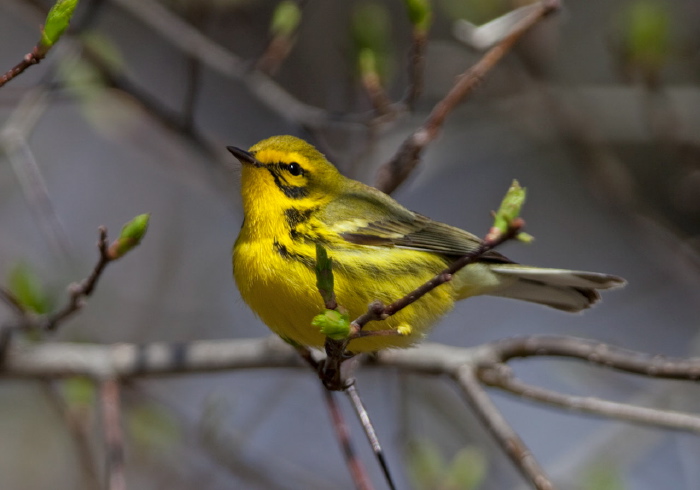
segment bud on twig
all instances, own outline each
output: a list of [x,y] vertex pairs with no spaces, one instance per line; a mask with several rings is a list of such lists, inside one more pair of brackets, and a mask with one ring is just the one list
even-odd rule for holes
[[299,5],[294,0],[284,0],[277,5],[273,14],[270,26],[270,34],[274,37],[282,36],[286,37],[290,37],[294,34],[300,23],[302,15]]
[[414,27],[414,29],[426,34],[430,27],[432,20],[432,12],[430,0],[404,0],[404,1],[410,21]]
[[78,0],[58,0],[49,11],[47,15],[45,25],[42,31],[42,35],[38,47],[45,52],[49,50],[61,36],[68,27],[74,11],[78,3]]
[[312,325],[319,328],[322,334],[334,340],[343,340],[349,337],[350,331],[350,325],[349,314],[341,307],[336,310],[326,309],[324,313],[316,316],[312,321]]
[[110,260],[114,260],[120,258],[132,249],[138,245],[146,233],[149,221],[150,214],[142,214],[134,218],[123,226],[119,237],[108,247],[107,254]]
[[[526,188],[521,187],[516,179],[513,182],[503,199],[498,211],[494,213],[494,222],[489,232],[486,237],[486,240],[494,240],[508,232],[515,226],[520,227],[523,225],[522,221],[519,217],[520,211],[525,201],[526,195]],[[517,238],[522,241],[528,243],[535,239],[531,235],[524,233],[518,233]]]

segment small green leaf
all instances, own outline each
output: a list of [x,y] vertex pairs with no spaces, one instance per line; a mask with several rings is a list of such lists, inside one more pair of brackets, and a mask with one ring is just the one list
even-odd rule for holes
[[295,1],[289,0],[284,0],[277,5],[273,14],[270,27],[270,31],[273,36],[292,36],[298,27],[302,17],[302,13],[300,7]]
[[143,238],[147,230],[150,218],[150,214],[140,214],[124,225],[119,236],[109,247],[108,254],[112,259],[120,258],[139,244]]
[[512,221],[519,216],[521,208],[525,201],[526,195],[526,189],[521,187],[515,179],[507,192],[498,210],[495,215],[493,227],[497,229],[502,233],[505,233],[508,229]]
[[407,465],[412,482],[417,490],[428,490],[440,487],[440,484],[443,480],[446,469],[446,464],[444,458],[436,446],[431,442],[427,440],[421,440],[417,441],[411,441],[407,453]]
[[8,288],[23,308],[37,314],[47,314],[51,309],[53,303],[44,289],[39,279],[30,267],[23,263],[18,263],[10,272],[8,280]]
[[423,32],[427,32],[432,21],[432,10],[430,0],[403,0],[406,7],[410,21],[415,28]]
[[316,316],[312,321],[312,325],[320,329],[321,333],[334,340],[342,340],[347,338],[350,332],[350,325],[349,314],[338,312],[340,311],[326,309],[322,314]]
[[74,12],[79,0],[57,0],[53,7],[48,12],[42,34],[40,44],[43,48],[47,49],[53,46],[58,40],[67,28]]
[[472,447],[465,447],[456,454],[450,464],[446,474],[446,478],[443,486],[447,489],[462,490],[476,489],[483,482],[486,475],[487,466],[487,461],[483,454],[479,449]]

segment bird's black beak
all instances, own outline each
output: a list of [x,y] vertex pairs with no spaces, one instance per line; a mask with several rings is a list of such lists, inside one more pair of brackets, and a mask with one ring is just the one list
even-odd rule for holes
[[258,161],[257,161],[253,155],[249,152],[245,150],[232,146],[226,146],[227,150],[231,152],[241,163],[245,164],[249,164],[257,167],[261,167],[263,165]]

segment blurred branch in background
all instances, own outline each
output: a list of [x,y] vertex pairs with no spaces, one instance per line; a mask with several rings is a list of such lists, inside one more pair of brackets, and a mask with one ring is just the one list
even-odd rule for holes
[[[428,343],[414,349],[378,352],[376,359],[366,361],[369,365],[396,368],[409,372],[452,376],[464,391],[471,405],[489,428],[493,436],[530,482],[538,488],[552,488],[540,467],[497,408],[490,402],[481,385],[493,386],[521,397],[599,416],[664,428],[700,433],[700,415],[673,411],[639,407],[592,398],[581,398],[523,385],[496,373],[510,372],[506,362],[516,357],[555,357],[584,360],[608,369],[615,369],[649,377],[695,381],[700,377],[700,358],[669,358],[637,352],[589,340],[570,337],[521,337],[501,340],[471,348],[460,348]],[[126,344],[102,345],[58,343],[9,347],[2,373],[7,378],[34,378],[55,379],[75,376],[124,381],[154,376],[179,375],[257,368],[297,368],[303,366],[296,350],[282,343],[278,338],[216,341],[199,341],[186,344],[157,343],[139,346]]]

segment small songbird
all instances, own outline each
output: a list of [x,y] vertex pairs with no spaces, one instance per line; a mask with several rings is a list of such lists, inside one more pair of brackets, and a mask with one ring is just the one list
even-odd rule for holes
[[[324,310],[324,302],[316,286],[316,243],[322,244],[332,259],[337,302],[349,311],[350,320],[364,313],[370,303],[376,300],[389,303],[404,296],[444,269],[452,262],[479,247],[481,240],[468,232],[410,211],[379,190],[345,177],[312,145],[294,136],[274,136],[258,143],[247,151],[234,147],[227,148],[242,164],[241,181],[244,221],[233,251],[234,276],[243,299],[270,329],[286,340],[305,346],[322,347],[326,338],[312,323],[313,318]],[[396,329],[401,335],[363,337],[352,340],[347,348],[353,352],[408,347],[420,341],[431,326],[459,300],[478,295],[502,296],[537,303],[568,312],[578,312],[589,307],[601,298],[597,290],[619,287],[626,283],[622,278],[606,274],[518,265],[496,251],[490,251],[454,275],[453,279],[384,321],[371,322],[364,327],[368,330]]]

